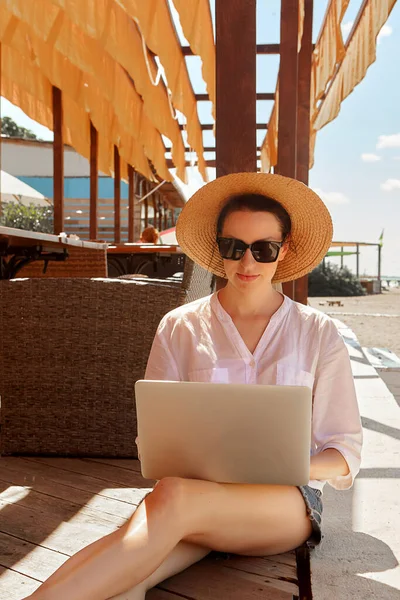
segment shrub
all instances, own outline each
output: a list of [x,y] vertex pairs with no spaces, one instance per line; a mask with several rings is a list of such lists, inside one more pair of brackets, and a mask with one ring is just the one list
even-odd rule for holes
[[346,267],[341,268],[333,263],[326,262],[324,266],[323,262],[315,268],[309,275],[308,290],[309,297],[318,296],[359,296],[367,294],[356,276]]
[[26,230],[47,233],[53,233],[53,207],[44,207],[38,206],[32,203],[28,206],[15,202],[9,202],[1,204],[0,219],[0,225]]

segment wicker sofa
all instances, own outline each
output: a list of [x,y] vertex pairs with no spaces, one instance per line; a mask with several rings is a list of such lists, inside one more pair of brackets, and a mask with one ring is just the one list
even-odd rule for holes
[[0,455],[35,454],[44,455],[71,456],[136,457],[136,420],[134,396],[134,383],[143,377],[152,341],[159,321],[166,312],[184,303],[209,294],[212,290],[212,276],[186,259],[183,281],[168,281],[109,279],[23,279],[0,282],[0,393],[1,397],[0,422]]

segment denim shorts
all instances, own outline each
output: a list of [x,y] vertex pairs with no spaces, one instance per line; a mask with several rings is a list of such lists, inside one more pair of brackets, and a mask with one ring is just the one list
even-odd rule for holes
[[298,487],[302,495],[306,505],[308,515],[312,525],[312,533],[310,537],[306,542],[308,546],[313,547],[317,546],[321,541],[323,536],[321,527],[323,506],[322,501],[322,492],[307,485]]

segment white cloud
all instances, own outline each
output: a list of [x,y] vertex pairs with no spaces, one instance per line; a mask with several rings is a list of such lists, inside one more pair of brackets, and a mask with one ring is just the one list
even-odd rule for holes
[[371,153],[364,153],[361,155],[361,159],[365,162],[376,162],[381,160],[381,157],[375,154]]
[[400,180],[398,179],[388,179],[383,183],[380,185],[381,189],[388,192],[392,191],[396,189],[400,189]]
[[395,148],[400,147],[400,133],[396,134],[388,135],[383,135],[379,136],[378,141],[376,147],[377,149],[388,148]]
[[347,38],[347,37],[350,32],[352,28],[354,23],[353,21],[350,21],[341,25],[342,36],[345,38]]
[[383,37],[388,37],[392,34],[393,30],[391,26],[387,24],[385,24],[381,29],[377,37],[377,43],[379,44],[382,40]]
[[400,161],[400,156],[395,156],[391,158],[394,160],[399,161]]
[[336,204],[336,205],[349,203],[349,199],[343,193],[339,192],[326,192],[320,189],[316,188],[314,191],[317,193],[326,204]]

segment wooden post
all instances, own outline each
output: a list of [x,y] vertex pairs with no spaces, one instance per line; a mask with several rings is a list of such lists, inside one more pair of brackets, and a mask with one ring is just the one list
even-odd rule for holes
[[135,204],[135,172],[134,168],[130,165],[128,165],[128,242],[132,243],[136,240],[134,240],[135,234],[134,235],[135,221],[135,216],[134,212]]
[[164,207],[163,200],[160,200],[159,205],[158,224],[158,230],[161,231],[162,229],[162,222]]
[[[236,172],[253,172],[257,171],[256,104],[256,0],[230,0],[228,9],[226,0],[216,0],[215,5],[216,37],[216,177]],[[220,289],[226,285],[225,279],[216,276],[216,290]]]
[[[309,181],[309,157],[310,135],[310,98],[311,72],[312,50],[313,0],[305,0],[304,9],[304,15],[303,32],[300,51],[298,55],[298,95],[297,118],[296,145],[297,156],[296,159],[296,178],[307,185]],[[294,299],[306,305],[308,300],[308,274],[294,281]]]
[[152,195],[152,196],[153,216],[153,226],[156,227],[157,219],[157,200],[158,194],[157,192]]
[[[144,227],[145,228],[147,228],[149,224],[148,219],[149,219],[148,214],[148,199],[147,197],[144,201],[145,212]],[[143,186],[144,188],[144,195],[146,195],[149,191],[149,182],[145,181]]]
[[53,195],[54,217],[54,233],[59,235],[64,229],[64,181],[63,138],[63,118],[62,91],[53,85],[52,90],[53,118],[53,130],[54,134],[53,149]]
[[120,161],[120,157],[118,147],[114,145],[114,240],[115,244],[119,244],[121,241],[121,220],[120,216],[121,206],[121,178]]
[[168,206],[166,205],[164,205],[164,215],[163,230],[166,230],[168,225]]
[[216,0],[216,125],[216,173],[217,177],[235,172],[256,171],[257,167],[256,145],[256,0],[230,0],[228,9],[226,0]]
[[[280,42],[279,96],[278,141],[278,164],[275,172],[292,178],[296,178],[297,138],[297,109],[298,65],[298,30],[299,8],[298,0],[285,0],[281,5]],[[283,293],[294,300],[294,281],[283,283]]]
[[98,132],[90,121],[90,234],[89,236],[92,241],[98,238]]

